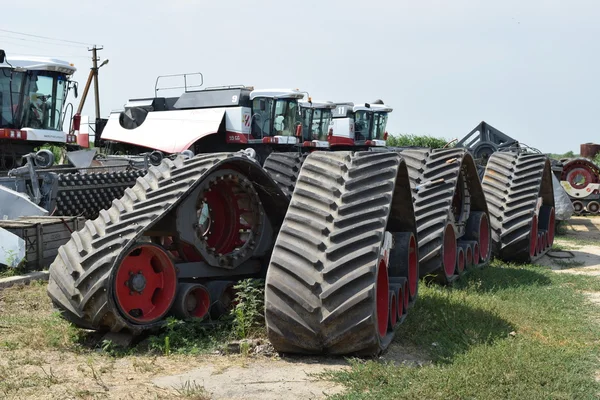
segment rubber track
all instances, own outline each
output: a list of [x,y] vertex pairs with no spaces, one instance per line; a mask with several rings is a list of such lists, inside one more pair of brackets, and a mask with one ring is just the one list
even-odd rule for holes
[[269,155],[265,161],[263,167],[268,174],[272,177],[288,198],[292,195],[301,167],[307,155],[295,152],[274,152]]
[[146,325],[142,328],[127,321],[118,312],[111,295],[109,284],[111,272],[120,255],[150,227],[163,217],[200,183],[202,177],[211,172],[217,165],[226,160],[244,159],[248,162],[254,162],[238,153],[218,153],[207,155],[200,155],[188,160],[178,157],[173,161],[166,159],[157,167],[150,167],[146,176],[138,177],[135,186],[126,189],[123,198],[112,200],[112,206],[107,210],[100,210],[99,217],[94,220],[87,220],[83,229],[73,233],[71,239],[58,249],[58,255],[49,268],[48,294],[54,303],[64,310],[65,317],[83,328],[106,329],[117,332],[125,328],[136,334],[155,325]]
[[541,188],[544,170],[547,163],[547,156],[540,154],[529,154],[514,152],[503,151],[493,153],[488,161],[482,184],[483,189],[488,203],[492,233],[493,252],[506,261],[519,260],[531,260],[529,256],[529,246],[530,225]]
[[[397,152],[380,153],[368,152],[329,152],[315,151],[306,158],[272,254],[266,280],[265,295],[267,331],[270,340],[277,351],[298,353],[371,354],[381,351],[387,344],[381,343],[375,327],[376,323],[374,303],[377,263],[384,233],[390,213],[399,168],[404,166],[401,158]],[[403,205],[407,213],[413,207]]]
[[[452,202],[463,159],[467,151],[461,148],[435,150],[427,149],[404,149],[399,152],[407,163],[411,184],[413,203],[417,225],[419,254],[420,258],[420,272],[421,276],[442,267],[441,251],[443,232],[450,218]],[[443,183],[436,183],[422,188],[415,193],[414,188],[418,185],[439,179],[444,179]],[[457,161],[448,163],[446,161],[456,159]]]
[[60,216],[82,216],[88,219],[94,219],[98,217],[100,210],[107,209],[111,206],[113,199],[121,198],[128,187],[133,187],[136,183],[136,179],[146,174],[147,170],[139,170],[135,171],[126,171],[95,173],[85,173],[81,174],[77,173],[61,174],[58,175],[58,189],[56,206],[56,210],[53,215]]

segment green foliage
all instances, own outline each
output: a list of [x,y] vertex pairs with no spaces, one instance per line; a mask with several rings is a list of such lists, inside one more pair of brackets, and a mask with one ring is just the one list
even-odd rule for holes
[[46,149],[51,151],[53,153],[55,161],[55,164],[61,164],[64,154],[66,154],[66,149],[60,146],[55,145],[45,144],[45,145],[38,147],[34,149],[36,152],[42,149]]
[[231,312],[233,318],[232,331],[234,335],[237,339],[244,339],[255,335],[259,335],[264,328],[264,280],[260,279],[247,279],[239,282],[233,288],[237,290],[235,303],[237,303]]
[[195,318],[185,321],[179,320],[172,317],[168,318],[165,328],[162,332],[149,338],[149,349],[164,355],[177,354],[198,354],[212,351],[230,340],[245,339],[264,335],[264,279],[246,279],[238,282],[234,287],[237,291],[234,301],[235,306],[228,315],[222,316],[219,321],[208,323],[204,320]]
[[568,151],[567,153],[561,154],[551,153],[547,154],[549,158],[553,159],[558,160],[566,158],[573,158],[580,157],[580,155],[578,154],[576,154],[572,151]]
[[[443,148],[449,141],[443,138],[438,138],[426,135],[420,135],[422,136],[407,134],[405,135],[400,135],[396,136],[392,135],[389,135],[385,145],[392,147],[406,147],[413,146],[433,148]],[[446,147],[453,147],[453,144],[451,144]]]
[[600,165],[600,153],[597,153],[593,160],[597,165]]

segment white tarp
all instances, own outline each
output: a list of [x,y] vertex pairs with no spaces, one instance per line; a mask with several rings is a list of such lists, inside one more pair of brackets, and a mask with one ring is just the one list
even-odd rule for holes
[[48,216],[48,211],[32,202],[26,195],[0,185],[0,218],[6,220],[12,220],[24,216]]
[[141,146],[162,151],[168,153],[175,153],[184,151],[196,141],[201,138],[217,132],[224,116],[225,110],[221,109],[204,109],[161,111],[149,112],[142,124],[134,129],[124,129],[119,122],[119,113],[112,113],[109,118],[101,136],[105,140],[109,140]]
[[18,266],[25,257],[26,252],[25,241],[21,238],[8,231],[3,228],[0,228],[0,264],[13,268]]
[[555,219],[564,221],[570,219],[574,212],[574,208],[570,198],[559,181],[554,174],[552,174],[554,195],[555,207]]

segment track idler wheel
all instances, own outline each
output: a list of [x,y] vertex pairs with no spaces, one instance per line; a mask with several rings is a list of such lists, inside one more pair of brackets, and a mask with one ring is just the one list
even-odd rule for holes
[[477,242],[479,253],[473,258],[476,259],[476,264],[483,264],[489,260],[491,253],[491,232],[488,217],[485,212],[473,212],[470,217],[467,223],[465,235],[465,238]]
[[174,316],[180,319],[185,320],[192,318],[196,318],[203,319],[209,312],[211,300],[208,289],[204,285],[193,283],[179,283],[177,290],[177,295],[171,311]]
[[539,254],[538,249],[538,217],[534,214],[531,221],[530,230],[530,234],[529,253],[532,258],[538,255]]
[[265,231],[265,227],[268,223],[258,195],[253,185],[247,177],[237,171],[229,169],[221,169],[208,176],[204,180],[177,210],[177,229],[180,239],[191,246],[187,258],[191,261],[204,261],[210,265],[230,269],[235,268],[252,256]]
[[415,235],[410,232],[393,233],[393,247],[390,253],[389,262],[389,267],[392,271],[390,280],[394,281],[401,279],[405,281],[409,290],[407,294],[410,300],[410,307],[416,301],[418,293],[419,266],[418,259],[418,249]]
[[117,306],[124,317],[135,324],[151,324],[163,318],[167,313],[174,302],[177,285],[177,273],[175,267],[168,254],[159,246],[148,243],[136,243],[118,263],[113,273],[112,283]]
[[454,228],[452,224],[447,224],[443,234],[442,244],[442,248],[441,252],[445,278],[449,282],[456,278],[454,278],[456,268],[457,254],[457,249],[456,234]]
[[550,206],[541,206],[539,214],[539,228],[545,230],[547,234],[547,239],[548,247],[552,247],[554,241],[555,229],[555,211],[554,207]]

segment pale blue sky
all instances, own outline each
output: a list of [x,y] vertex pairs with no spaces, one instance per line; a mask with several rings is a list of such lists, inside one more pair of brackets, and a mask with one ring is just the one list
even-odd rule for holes
[[[206,85],[247,84],[257,88],[290,87],[308,91],[314,99],[362,102],[380,98],[394,108],[387,128],[390,133],[428,134],[447,138],[464,137],[481,119],[519,140],[545,152],[579,151],[580,142],[600,142],[600,132],[596,124],[600,84],[600,2],[591,0],[549,1],[388,0],[372,1],[245,1],[235,0],[216,2],[184,0],[157,1],[67,0],[59,2],[33,0],[25,2],[5,2],[1,7],[2,29],[105,46],[99,55],[111,62],[100,70],[101,114],[106,117],[130,98],[152,96],[156,75],[201,71]],[[20,53],[59,56],[75,63],[79,69],[75,76],[82,92],[90,65],[86,46],[53,46],[45,40],[0,32],[0,46],[9,54]],[[84,111],[93,116],[93,105],[90,97]]]

